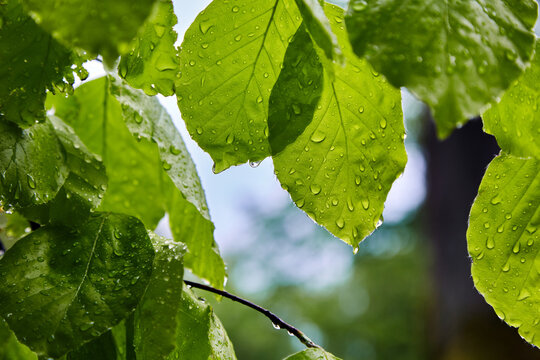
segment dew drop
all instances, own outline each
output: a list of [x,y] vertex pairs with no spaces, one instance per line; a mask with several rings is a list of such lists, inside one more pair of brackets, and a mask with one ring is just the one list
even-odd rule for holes
[[321,192],[321,188],[320,186],[316,184],[312,184],[310,187],[311,192],[315,195],[317,195]]

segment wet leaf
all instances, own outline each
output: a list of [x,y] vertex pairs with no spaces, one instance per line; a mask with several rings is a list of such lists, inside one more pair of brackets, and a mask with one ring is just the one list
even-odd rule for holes
[[218,0],[212,2],[197,18],[187,31],[180,51],[181,76],[176,83],[179,107],[191,135],[203,149],[210,154],[215,163],[214,172],[220,172],[231,166],[251,161],[260,161],[270,154],[267,129],[268,107],[270,93],[279,75],[287,46],[301,22],[297,7],[292,0],[245,0],[233,2]]
[[118,70],[119,74],[134,88],[143,89],[146,94],[153,95],[160,93],[166,96],[174,95],[174,83],[179,73],[179,59],[174,45],[177,39],[177,33],[172,29],[177,22],[177,18],[173,11],[172,0],[158,0],[155,4],[151,14],[137,36],[132,50],[121,58]]
[[74,0],[70,1],[60,0],[41,1],[37,0],[21,0],[31,12],[39,24],[56,38],[70,45],[81,48],[93,54],[102,54],[105,60],[110,63],[120,54],[129,51],[129,44],[152,11],[154,0],[141,0],[137,1],[121,0],[110,1],[106,0]]
[[494,104],[482,117],[484,122],[484,130],[488,133],[493,134],[496,138],[499,146],[507,152],[516,156],[526,157],[533,156],[540,159],[540,43],[537,43],[535,57],[531,65],[519,79],[507,90],[498,104]]
[[493,308],[499,317],[512,326],[519,328],[520,335],[533,345],[540,346],[540,261],[540,160],[531,158],[520,158],[502,153],[489,166],[480,186],[479,192],[471,211],[467,236],[469,253],[472,259],[472,273],[475,286]]
[[170,355],[169,360],[178,359],[203,360],[211,359],[230,360],[235,360],[236,358],[233,347],[222,324],[215,314],[210,306],[205,302],[198,299],[190,289],[184,287],[182,294],[181,305],[177,315],[178,328],[177,331],[177,350]]
[[337,38],[333,33],[329,21],[319,0],[295,0],[301,14],[304,22],[309,32],[317,44],[324,52],[327,58],[333,60],[341,60],[342,55]]
[[285,360],[338,360],[340,359],[322,349],[318,348],[311,348],[292,355],[286,358]]
[[38,360],[37,355],[30,350],[24,345],[19,342],[13,333],[12,333],[4,319],[0,318],[0,360]]
[[343,11],[336,6],[327,4],[325,9],[334,31],[341,43],[346,60],[346,67],[325,64],[323,92],[312,120],[303,133],[280,153],[274,156],[274,163],[277,176],[282,185],[291,195],[293,201],[313,219],[341,239],[356,248],[359,242],[373,231],[379,224],[386,198],[392,184],[405,168],[406,156],[403,142],[404,132],[400,92],[394,89],[363,60],[356,58],[347,42],[347,35],[343,26]]
[[69,174],[62,187],[51,201],[40,205],[33,205],[18,210],[29,219],[41,224],[55,223],[73,227],[84,223],[92,210],[98,207],[107,187],[107,178],[104,165],[98,157],[87,149],[71,128],[56,116],[49,116],[48,120],[52,125],[56,136],[65,154],[65,163],[69,170]]
[[26,129],[20,129],[14,124],[4,121],[0,117],[0,200],[4,207],[23,207],[47,202],[53,198],[64,183],[69,173],[62,147],[58,140],[52,124],[48,123],[36,124]]
[[83,78],[87,76],[86,71],[80,66],[83,59],[73,53],[55,40],[38,26],[31,17],[24,12],[18,0],[9,0],[6,5],[0,7],[0,72],[0,114],[4,115],[7,120],[14,122],[21,126],[28,127],[36,122],[45,120],[45,108],[44,104],[47,89],[55,91],[71,91],[74,80],[71,65],[76,64],[76,72]]
[[417,0],[404,2],[400,0],[351,0],[346,21],[353,49],[358,56],[364,57],[396,87],[405,86],[432,108],[439,136],[446,137],[456,126],[460,126],[469,118],[481,114],[487,105],[498,97],[525,69],[532,55],[535,38],[533,29],[537,16],[537,3],[533,0],[496,0],[436,1],[428,2]]
[[150,234],[156,254],[154,259],[153,272],[147,290],[136,311],[134,324],[135,328],[134,341],[137,358],[141,360],[156,360],[165,359],[176,348],[177,328],[177,318],[172,315],[177,313],[182,305],[183,269],[183,258],[185,251],[185,245],[156,235]]
[[[115,169],[108,173],[109,185],[99,209],[133,215],[141,219],[149,229],[154,229],[167,211],[173,229],[179,217],[184,225],[180,231],[173,231],[175,240],[187,244],[189,251],[184,262],[199,276],[209,280],[215,286],[222,288],[225,276],[225,267],[213,238],[213,225],[209,218],[206,202],[195,168],[182,140],[169,116],[157,100],[120,84],[108,78],[101,78],[80,86],[71,98],[55,97],[49,101],[57,114],[70,124],[90,150],[101,156],[107,169]],[[110,81],[114,82],[112,89],[116,97],[110,93]],[[192,219],[188,223],[182,219]]]
[[21,341],[40,356],[59,357],[106,332],[135,309],[146,288],[151,274],[154,252],[145,228],[139,220],[128,216],[97,212],[87,223],[75,231],[64,227],[46,226],[33,232],[16,243],[0,261],[0,315],[5,318],[13,331]]

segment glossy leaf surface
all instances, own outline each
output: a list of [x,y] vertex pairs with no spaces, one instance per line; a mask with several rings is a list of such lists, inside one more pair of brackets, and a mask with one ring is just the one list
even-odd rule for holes
[[469,252],[472,258],[472,273],[475,286],[495,310],[498,316],[512,326],[519,328],[520,335],[536,346],[540,346],[540,260],[540,162],[536,159],[525,159],[512,156],[503,153],[492,161],[480,186],[479,192],[471,211],[467,235]]
[[[347,42],[347,35],[343,26],[343,11],[336,6],[327,4],[325,9],[334,31],[341,43],[343,52],[347,60],[345,68],[326,63],[324,77],[324,88],[312,121],[294,143],[273,158],[277,176],[283,187],[289,191],[294,202],[313,219],[341,239],[354,247],[377,227],[384,207],[384,202],[392,184],[405,168],[406,156],[403,142],[404,134],[400,92],[394,89],[363,60],[356,58]],[[334,71],[334,76],[329,75],[329,71]]]
[[177,22],[177,18],[173,11],[173,5],[171,0],[158,0],[154,6],[153,11],[140,31],[134,43],[133,49],[127,54],[122,57],[119,66],[119,75],[135,88],[142,89],[149,95],[155,95],[159,93],[169,96],[174,94],[174,83],[179,72],[179,61],[176,49],[174,45],[178,37],[173,27]]
[[38,360],[37,355],[30,350],[24,345],[19,342],[13,333],[12,333],[4,319],[0,318],[0,360]]
[[498,104],[494,104],[482,117],[484,122],[484,130],[487,132],[496,136],[498,144],[507,152],[514,155],[524,157],[533,156],[540,160],[540,43],[537,43],[535,57],[531,65],[525,72],[517,82],[513,83],[511,87],[507,90]]
[[218,0],[212,2],[196,19],[186,33],[180,55],[182,76],[176,83],[179,107],[191,135],[205,151],[210,154],[215,163],[214,172],[220,172],[231,166],[251,161],[260,161],[270,154],[268,139],[268,104],[271,91],[279,75],[287,46],[301,21],[296,5],[290,0],[243,0],[231,1]]
[[286,358],[285,360],[338,360],[340,359],[322,349],[318,348],[311,348],[292,355]]
[[[26,127],[45,119],[45,108],[44,104],[47,89],[63,90],[70,87],[73,82],[73,71],[70,67],[75,60],[80,66],[80,60],[67,49],[39,27],[30,16],[26,14],[18,0],[10,0],[4,5],[0,5],[0,114],[4,114],[6,119]],[[86,77],[86,70],[79,68],[78,72],[82,78]]]
[[469,118],[480,114],[490,102],[494,101],[524,70],[532,54],[535,36],[532,30],[537,16],[537,3],[533,0],[456,0],[427,2],[418,0],[404,2],[400,0],[352,0],[348,9],[347,26],[353,48],[357,55],[364,57],[396,87],[405,86],[430,106],[437,124],[438,134],[442,137],[449,135],[453,128],[462,124]]
[[79,47],[93,54],[102,54],[107,62],[112,62],[118,54],[128,51],[130,42],[136,35],[139,29],[151,12],[155,0],[140,0],[136,1],[122,0],[111,1],[105,0],[73,0],[69,1],[61,0],[42,1],[38,0],[22,0],[43,28],[65,43]]
[[87,223],[76,231],[61,227],[48,226],[38,229],[16,243],[4,256],[0,262],[0,315],[5,318],[18,338],[39,355],[57,357],[99,336],[134,310],[145,290],[152,271],[153,248],[142,222],[132,217],[105,213],[96,213]]
[[296,3],[306,26],[309,32],[317,44],[324,52],[327,58],[337,60],[341,55],[341,51],[336,37],[332,31],[329,21],[319,0],[295,0]]
[[[213,238],[213,225],[210,221],[203,191],[188,153],[169,116],[156,100],[132,89],[119,88],[118,79],[101,78],[80,86],[71,98],[54,97],[50,102],[57,114],[68,121],[90,150],[101,156],[107,169],[115,169],[109,175],[109,185],[100,208],[104,210],[125,213],[136,216],[142,220],[148,228],[154,229],[167,211],[169,215],[175,240],[185,243],[191,251],[186,256],[186,263],[197,275],[207,279],[215,286],[222,288],[225,276],[225,267]],[[181,231],[174,230],[177,223],[184,223]],[[111,86],[115,97],[110,93],[111,81],[116,82]]]
[[182,302],[183,274],[183,258],[185,251],[185,245],[156,235],[150,234],[155,250],[155,255],[152,275],[147,289],[136,311],[134,323],[135,327],[134,341],[137,358],[141,360],[156,360],[165,359],[176,348],[177,328],[177,319],[174,315],[179,311]]
[[48,121],[52,126],[65,155],[65,165],[69,170],[69,174],[60,190],[52,200],[45,204],[29,206],[18,210],[29,219],[41,224],[56,223],[71,227],[83,224],[90,214],[91,210],[98,207],[107,187],[107,178],[104,166],[100,158],[88,150],[75,134],[72,128],[55,116],[49,116]]
[[168,359],[172,360],[181,358],[193,360],[205,360],[209,359],[232,360],[236,359],[232,343],[231,343],[223,326],[209,305],[198,299],[190,289],[184,287],[182,294],[181,304],[177,316],[178,327],[177,332],[177,349]]
[[52,125],[48,123],[36,124],[26,129],[20,129],[15,124],[7,122],[0,118],[0,200],[5,207],[21,207],[44,203],[52,199],[64,183],[69,173],[62,147],[58,140]]

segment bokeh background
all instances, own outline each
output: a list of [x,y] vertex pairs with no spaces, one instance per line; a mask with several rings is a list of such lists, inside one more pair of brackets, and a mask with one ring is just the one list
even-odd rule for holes
[[[384,214],[384,223],[374,234],[362,242],[358,253],[353,255],[352,249],[315,224],[300,210],[295,207],[274,176],[271,158],[254,168],[247,165],[232,168],[220,174],[212,174],[212,160],[190,138],[181,119],[174,97],[160,99],[175,120],[198,169],[216,228],[215,236],[228,267],[227,290],[266,307],[297,327],[329,351],[346,360],[420,360],[424,359],[459,360],[529,360],[540,359],[540,352],[521,339],[516,330],[505,325],[475,290],[470,274],[470,261],[467,254],[465,233],[470,209],[486,166],[499,151],[494,138],[483,133],[480,120],[472,121],[442,142],[438,141],[427,109],[403,90],[403,104],[407,137],[405,142],[409,160],[404,173],[395,183],[389,195]],[[198,292],[212,303],[231,337],[240,360],[277,360],[304,348],[295,338],[273,328],[271,323],[261,314],[225,299],[219,302],[210,294]],[[179,18],[177,29],[180,45],[184,33],[200,11],[209,4],[211,0],[174,0],[175,11]],[[104,74],[100,64],[95,62],[88,66],[92,79]],[[170,234],[164,220],[157,229],[163,235]],[[346,6],[346,2],[335,1],[337,5]]]

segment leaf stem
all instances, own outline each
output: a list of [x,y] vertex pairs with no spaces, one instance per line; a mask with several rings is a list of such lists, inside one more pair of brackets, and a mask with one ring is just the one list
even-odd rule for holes
[[271,320],[274,326],[279,329],[285,329],[292,335],[296,337],[308,348],[320,348],[320,346],[316,344],[301,331],[286,322],[270,311],[258,305],[230,293],[226,291],[217,289],[210,286],[186,280],[183,281],[187,286],[211,292],[222,296],[251,308],[261,313]]

